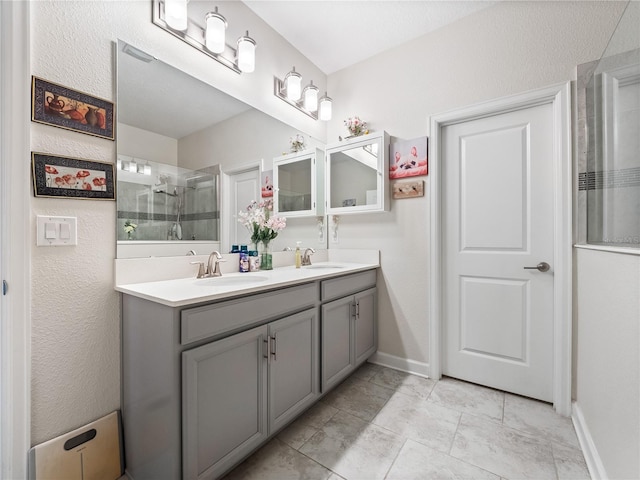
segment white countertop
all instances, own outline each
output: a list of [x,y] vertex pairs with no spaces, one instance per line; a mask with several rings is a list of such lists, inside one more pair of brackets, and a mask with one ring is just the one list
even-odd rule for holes
[[228,298],[240,295],[252,294],[276,288],[280,288],[343,275],[380,267],[379,262],[375,257],[365,259],[358,259],[359,263],[337,261],[317,262],[310,266],[297,269],[292,265],[254,272],[240,273],[225,273],[220,277],[215,277],[200,279],[194,277],[173,279],[157,281],[146,281],[116,285],[115,290],[127,294],[172,307],[177,307]]

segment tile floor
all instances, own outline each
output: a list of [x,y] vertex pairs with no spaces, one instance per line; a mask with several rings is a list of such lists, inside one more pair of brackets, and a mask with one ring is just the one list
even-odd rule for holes
[[366,364],[288,427],[226,476],[224,480],[275,480],[298,479],[312,480],[439,479],[560,479],[589,479],[589,474],[570,419],[558,416],[548,404],[448,378],[438,382],[371,364]]

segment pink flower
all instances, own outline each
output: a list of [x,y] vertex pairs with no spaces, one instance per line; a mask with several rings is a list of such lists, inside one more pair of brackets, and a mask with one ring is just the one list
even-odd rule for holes
[[55,167],[49,165],[45,165],[45,171],[50,174],[52,174],[54,175],[59,173]]

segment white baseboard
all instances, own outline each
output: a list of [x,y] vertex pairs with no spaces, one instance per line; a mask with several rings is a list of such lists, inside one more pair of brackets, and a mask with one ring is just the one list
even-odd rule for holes
[[394,369],[413,374],[424,377],[429,377],[430,373],[429,364],[391,355],[381,352],[376,352],[373,356],[368,359],[369,362]]
[[577,402],[573,402],[572,407],[572,419],[577,436],[592,480],[601,480],[609,478],[606,473],[604,466],[596,448],[581,410]]

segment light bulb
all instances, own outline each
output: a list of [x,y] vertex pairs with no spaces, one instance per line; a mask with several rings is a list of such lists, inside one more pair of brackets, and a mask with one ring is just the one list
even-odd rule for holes
[[133,161],[130,161],[128,166],[129,172],[136,173],[137,171],[137,166],[136,162],[132,160]]
[[206,30],[205,35],[205,45],[207,49],[215,53],[220,53],[224,52],[226,44],[225,35],[227,24],[226,19],[218,13],[218,7],[215,7],[215,11],[207,13],[205,17]]
[[317,111],[318,107],[318,89],[315,85],[314,86],[312,80],[309,85],[304,89],[304,107],[307,111],[312,112]]
[[238,67],[242,72],[249,73],[253,72],[255,69],[255,56],[256,42],[249,36],[249,32],[246,30],[246,35],[239,38],[238,41]]
[[293,67],[292,71],[287,74],[284,81],[286,90],[286,95],[288,100],[295,102],[299,100],[301,96],[301,75],[295,71],[295,67]]
[[187,0],[164,0],[165,14],[165,21],[170,28],[181,31],[185,31],[188,25],[187,6]]
[[327,121],[331,119],[332,115],[332,98],[328,97],[326,91],[325,94],[320,100],[319,103],[319,116],[320,120]]

